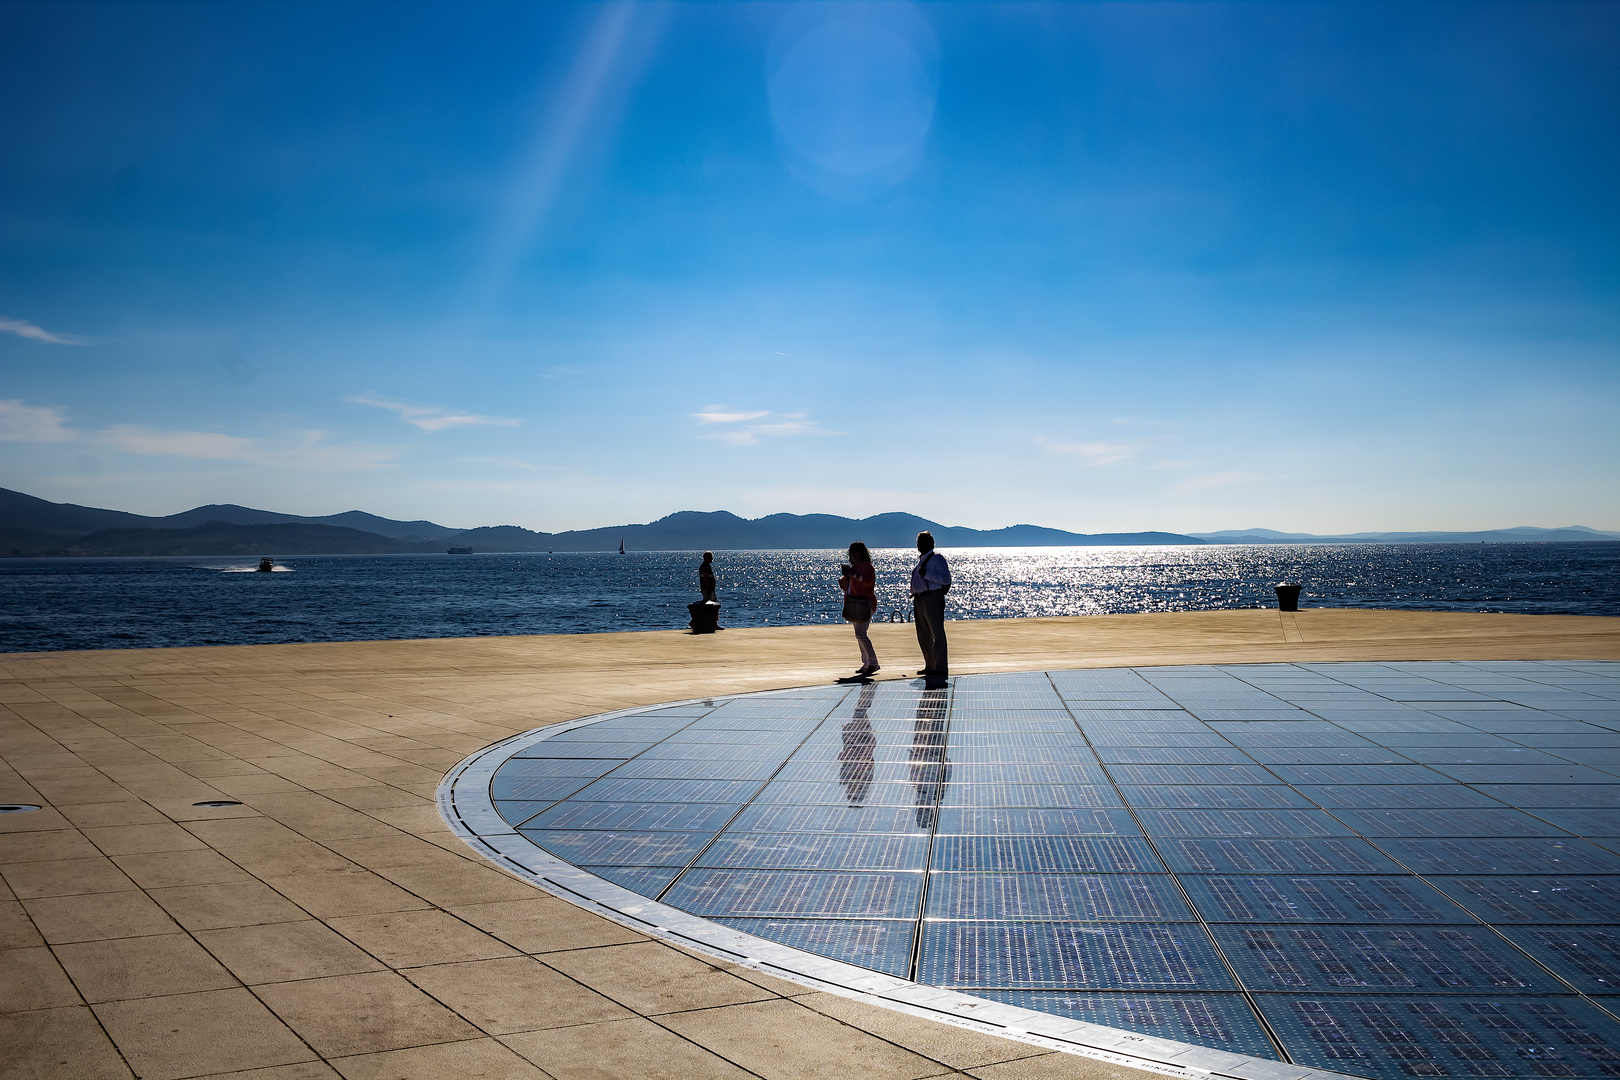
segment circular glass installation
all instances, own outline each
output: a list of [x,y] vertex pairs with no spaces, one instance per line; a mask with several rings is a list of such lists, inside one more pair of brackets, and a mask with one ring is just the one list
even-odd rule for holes
[[440,804],[468,838],[497,836],[507,863],[536,848],[607,883],[719,926],[891,977],[1057,1017],[1217,1050],[1363,1076],[1620,1077],[1620,663],[1467,662],[1094,669],[960,677],[936,692],[912,682],[810,688],[654,707],[523,735],[476,756],[448,779]]

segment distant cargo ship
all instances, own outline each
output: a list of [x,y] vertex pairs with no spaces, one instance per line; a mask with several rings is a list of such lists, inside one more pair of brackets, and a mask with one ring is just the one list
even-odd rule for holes
[[473,547],[452,547],[447,550],[447,554],[458,555],[469,555],[474,553]]

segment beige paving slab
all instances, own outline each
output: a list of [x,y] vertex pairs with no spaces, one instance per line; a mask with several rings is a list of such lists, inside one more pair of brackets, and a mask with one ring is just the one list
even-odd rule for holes
[[543,955],[544,962],[644,1016],[763,1000],[772,994],[735,976],[708,961],[652,940],[634,943]]
[[85,1002],[51,950],[43,947],[0,950],[0,1013],[12,1013],[79,1005]]
[[0,1046],[6,1050],[5,1069],[9,1075],[21,1078],[60,1078],[64,1080],[128,1080],[134,1076],[88,1006],[78,1006],[0,1015]]
[[410,981],[486,1032],[497,1035],[629,1018],[634,1013],[529,956],[413,968],[403,973]]
[[250,875],[239,866],[214,850],[203,848],[195,850],[166,851],[117,856],[112,859],[123,872],[147,890],[179,886],[209,884],[247,879]]
[[[48,831],[22,832],[0,835],[0,866],[28,862],[53,861],[72,859],[89,859],[99,857],[102,853],[74,828]],[[30,818],[32,814],[18,814],[5,817]]]
[[44,940],[35,928],[33,923],[20,903],[15,901],[2,901],[0,905],[0,950],[23,948],[28,948],[44,944]]
[[244,988],[112,1002],[92,1006],[116,1046],[143,1080],[170,1080],[230,1070],[265,1067],[315,1059],[314,1052]]
[[768,1080],[811,1080],[849,1070],[872,1080],[913,1080],[938,1074],[940,1063],[791,1001],[773,1000],[684,1012],[660,1017],[659,1023]]
[[86,837],[103,853],[110,856],[163,852],[206,848],[205,844],[194,835],[173,822],[151,824],[136,824],[106,827],[81,827]]
[[275,1012],[327,1059],[477,1038],[481,1034],[473,1026],[427,996],[401,976],[391,971],[260,986],[257,992]]
[[330,1065],[323,1061],[312,1061],[289,1065],[224,1073],[217,1073],[195,1078],[193,1080],[339,1080],[340,1074]]
[[[623,1080],[633,1076],[641,1080],[745,1080],[758,1076],[646,1019],[639,1017],[626,1020],[553,1029],[503,1036],[500,1041],[543,1069],[556,1080]],[[858,1070],[838,1074],[858,1078]]]
[[188,934],[173,934],[57,945],[54,952],[86,1000],[92,1003],[233,988],[240,984]]
[[144,892],[125,892],[37,898],[22,901],[23,906],[46,941],[53,944],[175,933],[180,927]]
[[458,906],[447,908],[454,914],[523,952],[538,954],[644,941],[645,937],[614,922],[590,914],[563,901],[545,896],[520,900]]
[[300,875],[355,871],[360,869],[348,860],[325,846],[309,841],[298,840],[292,843],[280,844],[272,843],[241,847],[233,846],[219,849],[229,858],[255,877],[266,881]]
[[252,879],[213,884],[153,889],[147,893],[188,931],[299,921],[307,918],[306,912],[260,881]]
[[22,863],[0,866],[0,874],[13,894],[20,898],[126,891],[134,890],[139,887],[110,860],[105,858],[91,858]]
[[333,1063],[345,1080],[429,1080],[433,1078],[455,1078],[459,1080],[548,1080],[550,1075],[494,1039],[485,1038],[337,1059]]
[[430,907],[429,903],[375,874],[351,865],[338,870],[318,870],[265,879],[267,884],[313,914],[323,918],[334,918],[352,915],[388,913]]
[[798,1003],[817,1012],[958,1069],[964,1069],[1034,1056],[1040,1053],[1036,1047],[886,1009],[873,1009],[850,999],[818,991],[797,998]]
[[517,955],[517,950],[446,912],[429,908],[388,913],[334,918],[328,920],[328,925],[372,955],[393,967],[414,967]]
[[249,985],[315,979],[383,970],[385,965],[320,921],[306,919],[298,922],[273,923],[198,931],[196,938],[237,977]]

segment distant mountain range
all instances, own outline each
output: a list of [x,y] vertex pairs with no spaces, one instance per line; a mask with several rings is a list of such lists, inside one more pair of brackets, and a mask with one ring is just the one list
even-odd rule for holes
[[1219,532],[1191,534],[1210,543],[1225,544],[1303,544],[1392,543],[1572,542],[1620,540],[1620,533],[1599,531],[1583,526],[1572,526],[1551,528],[1528,526],[1469,532],[1371,532],[1332,536],[1282,532],[1266,529],[1229,530]]
[[1620,540],[1620,535],[1576,526],[1553,529],[1527,527],[1471,533],[1374,533],[1332,537],[1254,529],[1190,535],[1162,532],[1083,534],[1030,525],[984,530],[947,526],[911,514],[887,513],[859,520],[836,516],[779,514],[748,520],[727,512],[678,512],[654,522],[551,534],[508,525],[459,530],[427,521],[396,521],[357,511],[319,517],[282,514],[229,504],[212,504],[160,518],[49,501],[0,487],[0,556],[235,556],[441,552],[450,547],[469,547],[478,552],[611,551],[622,541],[629,550],[747,550],[843,547],[856,538],[873,547],[910,547],[921,529],[931,530],[941,547],[1125,546],[1278,543],[1431,543]]
[[631,550],[745,550],[844,547],[857,538],[874,547],[910,547],[921,529],[931,530],[941,546],[966,547],[1197,545],[1205,542],[1194,537],[1164,532],[1081,534],[1026,524],[986,531],[944,525],[914,515],[891,513],[858,520],[830,515],[775,515],[749,520],[727,512],[678,512],[654,522],[551,534],[508,525],[459,530],[424,521],[395,521],[356,511],[322,517],[281,514],[229,504],[213,504],[160,518],[48,501],[0,487],[0,556],[237,555],[355,554],[446,551],[448,547],[470,547],[479,552],[616,551],[621,541]]

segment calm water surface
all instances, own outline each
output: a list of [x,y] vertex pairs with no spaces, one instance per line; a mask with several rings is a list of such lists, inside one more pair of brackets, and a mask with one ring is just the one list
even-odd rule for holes
[[[22,651],[665,629],[685,626],[685,605],[697,599],[696,552],[288,557],[278,574],[247,573],[257,560],[230,558],[0,560],[0,651]],[[1620,542],[1562,544],[1128,547],[1118,548],[947,549],[956,583],[947,600],[951,618],[989,618],[1243,608],[1274,605],[1273,584],[1289,580],[1304,584],[1304,606],[1620,615]],[[841,598],[836,586],[840,551],[718,552],[722,625],[741,627],[838,621]],[[909,608],[906,580],[915,552],[876,550],[880,617]]]

